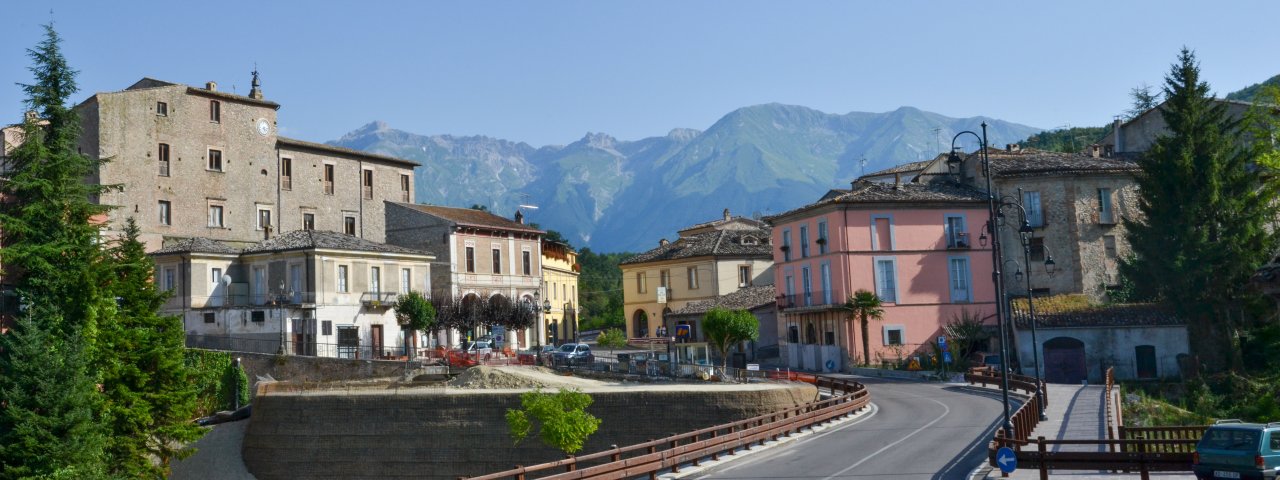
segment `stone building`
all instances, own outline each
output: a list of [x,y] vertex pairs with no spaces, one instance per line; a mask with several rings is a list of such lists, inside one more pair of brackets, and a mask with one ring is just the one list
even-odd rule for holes
[[[619,262],[623,277],[624,312],[626,316],[626,331],[628,338],[655,337],[659,326],[665,326],[669,335],[674,335],[679,324],[667,315],[693,302],[711,300],[748,287],[773,284],[773,262],[770,244],[770,227],[761,221],[732,216],[726,208],[721,219],[694,225],[678,231],[679,237],[674,241],[660,240],[658,247]],[[690,339],[695,341],[704,338],[696,324],[691,324]]]
[[1012,313],[1017,337],[1015,341],[1024,374],[1035,374],[1035,353],[1041,354],[1042,375],[1046,382],[1078,384],[1085,380],[1096,383],[1104,383],[1106,368],[1113,367],[1117,379],[1142,380],[1178,377],[1181,373],[1180,362],[1189,355],[1188,335],[1185,321],[1174,315],[1170,309],[1150,304],[1115,305],[1103,308],[1074,309],[1051,306],[1043,302],[1036,302],[1037,339],[1041,346],[1040,352],[1032,352],[1031,317],[1024,301],[1012,303]]
[[[1106,157],[1126,156],[1146,152],[1154,143],[1157,137],[1168,133],[1162,113],[1163,102],[1161,105],[1146,111],[1126,121],[1114,120],[1112,130],[1095,146],[1090,147],[1099,150],[1099,155]],[[1252,106],[1250,102],[1222,99],[1213,99],[1219,104],[1225,106],[1229,118],[1239,119],[1244,117]]]
[[248,245],[270,237],[272,233],[310,229],[340,232],[375,242],[384,242],[384,201],[413,202],[413,172],[416,162],[279,136],[277,125],[278,104],[264,98],[256,73],[248,96],[220,91],[213,81],[200,88],[145,78],[121,91],[97,93],[76,106],[83,126],[79,146],[81,153],[107,161],[91,180],[103,184],[120,185],[123,189],[101,196],[99,202],[117,207],[111,213],[105,235],[117,234],[127,216],[136,217],[149,251],[158,249],[168,242],[198,237]]
[[[432,253],[437,258],[437,267],[432,269],[431,293],[435,296],[446,296],[461,302],[468,302],[472,299],[502,297],[518,304],[533,306],[542,304],[543,269],[542,236],[544,232],[524,223],[522,214],[517,212],[514,221],[484,211],[466,208],[386,202],[386,236],[389,244]],[[478,333],[504,337],[504,345],[521,348],[536,344],[543,345],[548,342],[546,318],[539,314],[538,325],[519,332],[490,331]],[[440,331],[434,340],[442,345],[456,345],[467,339],[457,331]]]
[[434,257],[424,252],[374,242],[350,235],[318,230],[297,230],[241,248],[201,236],[174,242],[151,254],[156,263],[156,280],[161,289],[174,292],[161,311],[182,317],[189,346],[242,351],[348,358],[383,358],[404,356],[407,348],[430,346],[414,333],[402,330],[391,307],[401,292],[430,290],[430,264]]
[[548,329],[549,344],[557,344],[577,341],[579,328],[578,321],[579,310],[578,283],[581,268],[577,260],[577,253],[567,244],[543,239],[541,243],[542,269],[542,294],[544,313]]

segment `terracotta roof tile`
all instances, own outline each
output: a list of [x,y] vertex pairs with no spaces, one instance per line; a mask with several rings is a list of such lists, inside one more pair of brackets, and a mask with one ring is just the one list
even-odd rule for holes
[[153,255],[161,255],[181,253],[195,253],[236,254],[241,253],[239,249],[228,246],[226,244],[204,237],[193,237],[179,240],[151,253]]
[[392,202],[388,202],[401,206],[419,211],[461,225],[543,234],[545,232],[524,224],[484,211],[466,208]]
[[757,229],[747,230],[722,230],[682,237],[673,242],[623,260],[620,264],[632,264],[706,256],[723,256],[772,258],[772,248],[769,243],[771,230],[768,226]]
[[[1038,304],[1035,316],[1037,326],[1042,328],[1147,326],[1170,326],[1185,325],[1186,321],[1180,318],[1169,308],[1156,304],[1125,304],[1059,311],[1045,310],[1044,306]],[[1018,328],[1030,328],[1030,316],[1024,303],[1012,302],[1012,316]]]
[[773,285],[758,285],[744,288],[726,295],[718,296],[714,299],[692,302],[681,308],[670,313],[669,315],[697,315],[704,314],[713,308],[720,307],[732,310],[749,310],[768,305],[776,305],[776,291]]
[[312,142],[280,136],[277,136],[277,144],[284,146],[318,151],[324,153],[345,155],[393,163],[412,168],[421,165],[413,161],[385,155],[377,154],[331,145]]
[[805,206],[765,218],[770,223],[777,219],[817,207],[830,204],[891,203],[935,203],[952,204],[966,202],[985,202],[987,198],[982,191],[968,186],[952,182],[903,183],[898,185],[866,181],[858,181],[848,190],[832,190],[819,201]]

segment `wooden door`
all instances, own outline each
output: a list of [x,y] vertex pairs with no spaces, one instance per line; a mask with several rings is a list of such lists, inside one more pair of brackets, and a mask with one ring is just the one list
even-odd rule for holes
[[1079,340],[1067,337],[1057,337],[1044,343],[1045,375],[1045,382],[1079,384],[1087,378],[1087,370],[1084,344]]
[[383,348],[383,325],[371,325],[371,332],[372,358],[379,358],[384,355]]

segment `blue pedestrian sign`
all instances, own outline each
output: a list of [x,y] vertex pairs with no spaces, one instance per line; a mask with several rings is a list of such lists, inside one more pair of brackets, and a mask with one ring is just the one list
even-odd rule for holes
[[944,351],[943,354],[943,362],[947,364],[953,363],[953,359],[950,351]]
[[1001,447],[996,454],[996,464],[1003,473],[1011,473],[1016,470],[1017,466],[1016,456],[1013,450],[1007,447]]

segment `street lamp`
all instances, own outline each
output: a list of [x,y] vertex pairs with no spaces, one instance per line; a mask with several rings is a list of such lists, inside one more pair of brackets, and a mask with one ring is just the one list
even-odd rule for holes
[[[999,236],[995,234],[994,228],[997,223],[997,202],[992,189],[987,137],[987,125],[984,121],[981,125],[982,135],[967,130],[957,133],[952,139],[949,157],[946,162],[949,170],[958,173],[962,172],[964,160],[956,152],[956,139],[965,134],[971,135],[978,139],[982,173],[985,178],[988,204],[988,219],[986,231],[982,232],[984,236],[990,232],[992,244],[993,279],[997,301],[1003,297],[1004,292],[1001,271],[1001,260]],[[1004,320],[999,303],[995,315],[1000,333],[1001,353],[1001,368],[1002,398],[1005,438],[1013,438],[1013,426],[1010,420],[1008,370],[1008,340]]]
[[[549,323],[548,327],[551,333],[552,339],[552,345],[557,345],[559,339],[557,323],[553,318]],[[549,315],[551,311],[551,304],[549,300],[545,300],[542,307],[544,315]]]

